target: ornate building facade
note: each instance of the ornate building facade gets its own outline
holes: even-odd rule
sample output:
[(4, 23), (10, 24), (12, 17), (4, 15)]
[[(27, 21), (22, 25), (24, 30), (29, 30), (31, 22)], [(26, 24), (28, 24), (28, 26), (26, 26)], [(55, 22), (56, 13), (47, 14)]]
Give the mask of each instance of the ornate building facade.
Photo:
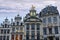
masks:
[(23, 19), (23, 23), (22, 21), (22, 17), (20, 17), (18, 13), (17, 17), (16, 15), (14, 19), (15, 20), (11, 19), (11, 23), (7, 18), (2, 22), (4, 23), (1, 23), (0, 32), (0, 40), (60, 40), (60, 17), (59, 13), (57, 9), (57, 7), (53, 6), (48, 6), (41, 10), (40, 13), (36, 13), (35, 7), (33, 5), (28, 14), (26, 14), (26, 15)]

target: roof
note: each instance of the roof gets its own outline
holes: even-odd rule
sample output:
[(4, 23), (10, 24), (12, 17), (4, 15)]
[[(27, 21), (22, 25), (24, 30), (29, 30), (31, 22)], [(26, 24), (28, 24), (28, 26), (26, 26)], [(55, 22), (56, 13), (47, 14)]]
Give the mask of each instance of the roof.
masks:
[(41, 10), (40, 15), (40, 16), (45, 15), (48, 13), (49, 14), (59, 14), (59, 13), (56, 6), (48, 5), (48, 6)]

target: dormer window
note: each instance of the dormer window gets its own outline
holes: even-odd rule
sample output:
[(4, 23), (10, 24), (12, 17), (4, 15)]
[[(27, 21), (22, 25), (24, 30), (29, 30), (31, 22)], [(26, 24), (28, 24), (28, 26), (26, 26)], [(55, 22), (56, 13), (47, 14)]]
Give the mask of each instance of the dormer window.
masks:
[(13, 23), (13, 26), (15, 26), (15, 23)]
[(7, 24), (5, 24), (5, 29), (7, 26)]
[(19, 25), (19, 22), (17, 22), (17, 25)]

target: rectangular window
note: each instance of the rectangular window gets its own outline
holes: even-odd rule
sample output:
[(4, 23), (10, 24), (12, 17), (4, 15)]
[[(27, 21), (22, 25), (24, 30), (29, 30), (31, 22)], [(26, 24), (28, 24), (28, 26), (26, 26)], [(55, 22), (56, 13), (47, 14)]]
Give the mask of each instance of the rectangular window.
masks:
[(48, 23), (51, 23), (51, 17), (48, 18)]
[(58, 27), (56, 25), (54, 28), (55, 32), (55, 34), (58, 34)]
[(49, 34), (52, 34), (52, 28), (49, 28)]
[(59, 40), (59, 37), (56, 37), (56, 40)]
[(6, 34), (6, 29), (4, 29), (4, 34)]
[(2, 36), (0, 36), (0, 40), (2, 40)]
[(5, 40), (6, 36), (3, 36), (3, 40)]
[(7, 31), (8, 35), (10, 32), (9, 28)]
[(7, 36), (7, 40), (9, 40), (9, 36)]
[(31, 40), (35, 40), (35, 31), (32, 31), (31, 34)]
[(1, 29), (1, 34), (3, 34), (3, 29)]
[(46, 18), (44, 18), (43, 21), (43, 23), (46, 23)]
[(14, 26), (12, 29), (13, 33), (15, 30)]
[(34, 30), (35, 30), (35, 24), (33, 24), (35, 23), (31, 24), (31, 29)]
[(26, 40), (29, 40), (29, 31), (26, 31)]
[(46, 35), (47, 33), (47, 28), (45, 26), (43, 29), (43, 34)]
[(29, 24), (26, 24), (26, 29), (29, 30)]
[(53, 23), (57, 22), (57, 17), (53, 17)]
[(19, 27), (16, 27), (16, 31), (20, 30), (19, 29)]
[(44, 40), (47, 40), (47, 38), (44, 38)]
[(39, 23), (35, 24), (37, 25), (37, 30), (40, 30), (40, 24)]
[(40, 40), (40, 31), (37, 31), (37, 40)]

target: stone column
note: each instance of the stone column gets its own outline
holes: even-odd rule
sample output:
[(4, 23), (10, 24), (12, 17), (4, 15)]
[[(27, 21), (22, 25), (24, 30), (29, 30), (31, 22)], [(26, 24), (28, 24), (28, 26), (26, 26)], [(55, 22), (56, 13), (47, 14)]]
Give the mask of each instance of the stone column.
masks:
[(52, 39), (55, 40), (55, 37)]
[(49, 40), (49, 38), (46, 39)]
[(52, 27), (52, 32), (54, 35), (55, 30), (54, 32), (54, 27)]
[(31, 24), (28, 26), (30, 26), (29, 33), (30, 31), (29, 35), (29, 39), (31, 39)]
[(26, 26), (25, 24), (24, 31), (24, 39), (26, 40)]
[(35, 23), (35, 39), (37, 39), (37, 25)]
[(14, 33), (14, 40), (16, 39), (16, 35)]
[(20, 35), (18, 33), (18, 40), (20, 40)]
[(47, 35), (49, 35), (49, 28), (47, 28)]
[(5, 39), (6, 40), (7, 40), (7, 34)]

